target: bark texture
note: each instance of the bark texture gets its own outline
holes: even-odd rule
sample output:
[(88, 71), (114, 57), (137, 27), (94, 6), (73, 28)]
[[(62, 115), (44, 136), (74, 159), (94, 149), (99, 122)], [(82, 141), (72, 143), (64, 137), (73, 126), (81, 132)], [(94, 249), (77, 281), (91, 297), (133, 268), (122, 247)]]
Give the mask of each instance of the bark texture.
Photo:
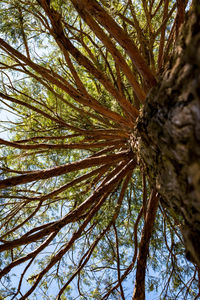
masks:
[(175, 56), (170, 63), (169, 69), (165, 71), (160, 82), (149, 94), (141, 116), (140, 115), (136, 130), (137, 138), (136, 146), (140, 157), (145, 165), (150, 179), (151, 185), (154, 186), (162, 197), (162, 204), (169, 209), (171, 214), (175, 216), (180, 221), (185, 243), (187, 258), (194, 262), (200, 267), (200, 157), (200, 5), (197, 0), (193, 12), (189, 14), (188, 19), (180, 35), (179, 43), (177, 44)]

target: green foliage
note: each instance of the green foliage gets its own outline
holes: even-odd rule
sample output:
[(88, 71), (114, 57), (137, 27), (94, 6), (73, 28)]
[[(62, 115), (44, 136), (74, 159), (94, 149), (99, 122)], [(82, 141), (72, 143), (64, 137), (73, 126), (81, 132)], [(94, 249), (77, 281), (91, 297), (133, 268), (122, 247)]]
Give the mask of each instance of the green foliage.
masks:
[[(76, 170), (72, 172), (64, 172), (58, 176), (43, 177), (18, 186), (8, 186), (2, 190), (0, 197), (2, 227), (1, 228), (2, 244), (25, 237), (31, 238), (48, 224), (49, 228), (83, 205), (91, 195), (96, 195), (90, 205), (76, 218), (62, 226), (46, 233), (37, 239), (8, 249), (0, 255), (2, 269), (14, 261), (27, 256), (43, 245), (52, 233), (56, 233), (48, 245), (38, 253), (11, 270), (10, 274), (2, 282), (0, 299), (20, 299), (37, 281), (38, 275), (43, 274), (34, 293), (25, 299), (54, 299), (73, 274), (77, 275), (64, 289), (61, 299), (100, 299), (118, 283), (118, 264), (120, 260), (121, 277), (131, 265), (139, 243), (144, 225), (144, 217), (140, 212), (145, 200), (143, 196), (144, 186), (142, 179), (144, 169), (141, 163), (136, 163), (128, 182), (121, 204), (119, 199), (130, 170), (114, 184), (107, 194), (107, 189), (98, 197), (99, 188), (108, 187), (111, 180), (117, 176), (125, 164), (123, 159), (120, 163), (111, 161)], [(131, 139), (134, 127), (126, 127), (133, 121), (113, 94), (78, 59), (67, 51), (69, 59), (56, 39), (48, 15), (37, 0), (17, 1), (3, 0), (0, 4), (0, 36), (32, 62), (38, 69), (27, 63), (2, 47), (0, 64), (1, 70), (1, 95), (2, 107), (14, 113), (14, 117), (10, 121), (8, 130), (11, 140), (16, 144), (2, 144), (1, 153), (1, 179), (30, 174), (29, 172), (54, 168), (70, 163), (75, 163), (89, 157), (99, 157), (102, 152), (106, 156), (126, 150), (137, 160), (132, 150)], [(149, 248), (146, 287), (146, 291), (161, 293), (161, 299), (183, 299), (185, 294), (192, 298), (197, 290), (197, 268), (185, 260), (179, 220), (176, 215), (172, 220), (165, 208), (159, 207)], [(125, 97), (138, 110), (141, 106), (127, 77), (121, 70), (118, 72), (116, 60), (93, 30), (82, 20), (70, 1), (50, 0), (49, 10), (55, 15), (60, 14), (64, 34), (79, 52), (79, 56), (84, 55), (91, 63), (106, 79), (121, 98)], [(156, 73), (160, 42), (160, 33), (156, 34), (162, 23), (163, 4), (152, 19), (152, 28), (149, 27), (142, 1), (135, 1), (134, 5), (130, 5), (129, 1), (115, 0), (111, 1), (98, 1), (125, 31), (144, 56), (144, 60), (152, 69), (155, 76), (161, 75)], [(147, 89), (144, 80), (123, 48), (113, 37), (109, 36), (115, 47), (121, 54), (143, 90)], [(136, 262), (127, 273), (123, 282), (126, 299), (130, 299), (132, 290), (132, 281), (136, 273)], [(114, 113), (125, 120), (125, 126), (100, 112), (94, 106), (87, 104), (96, 102), (107, 111)], [(57, 193), (52, 194), (58, 189), (102, 166), (106, 168)], [(168, 38), (175, 16), (175, 10), (168, 19), (165, 33)], [(88, 216), (105, 195), (105, 200), (84, 226)], [(108, 295), (109, 299), (119, 299), (119, 286)], [(138, 20), (141, 31), (141, 38), (134, 24), (134, 13)], [(150, 188), (147, 182), (146, 187), (147, 200), (150, 196)], [(152, 10), (152, 15), (160, 1), (155, 0)], [(59, 253), (63, 254), (54, 265), (52, 262)], [(172, 8), (176, 1), (169, 1), (169, 12)], [(84, 89), (77, 82), (77, 78), (74, 74), (78, 75)], [(113, 226), (114, 222), (117, 229), (117, 239)], [(93, 147), (96, 142), (105, 145)], [(67, 93), (65, 86), (74, 93)], [(79, 147), (89, 143), (90, 147)], [(71, 242), (68, 250), (63, 250)], [(52, 267), (42, 273), (52, 263)], [(79, 229), (83, 227), (82, 232), (78, 235)], [(103, 32), (108, 35), (107, 31), (102, 27)], [(77, 147), (70, 149), (65, 145)], [(8, 100), (7, 95), (15, 100)], [(18, 145), (31, 146), (22, 148)], [(14, 275), (16, 270), (17, 279)]]

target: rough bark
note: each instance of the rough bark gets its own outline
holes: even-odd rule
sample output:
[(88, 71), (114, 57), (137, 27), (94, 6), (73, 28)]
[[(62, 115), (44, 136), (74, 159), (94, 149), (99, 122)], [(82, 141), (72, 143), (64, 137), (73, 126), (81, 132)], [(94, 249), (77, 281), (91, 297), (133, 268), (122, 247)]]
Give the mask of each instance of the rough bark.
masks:
[(187, 257), (200, 267), (200, 162), (200, 5), (197, 0), (194, 4), (195, 9), (189, 16), (187, 21), (183, 28), (179, 41), (176, 48), (176, 53), (170, 63), (169, 69), (165, 71), (159, 83), (150, 93), (148, 97), (142, 113), (137, 124), (137, 141), (135, 144), (139, 153), (140, 158), (146, 166), (147, 172), (152, 186), (155, 186), (162, 198), (162, 205), (166, 207), (172, 215), (176, 216), (180, 223), (184, 237)]

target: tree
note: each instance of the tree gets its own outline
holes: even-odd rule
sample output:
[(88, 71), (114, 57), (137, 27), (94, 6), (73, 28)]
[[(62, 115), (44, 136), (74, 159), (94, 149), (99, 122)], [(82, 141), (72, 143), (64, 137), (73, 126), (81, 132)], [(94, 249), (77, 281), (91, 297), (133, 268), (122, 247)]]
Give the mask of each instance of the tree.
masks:
[[(0, 96), (2, 107), (14, 115), (8, 126), (10, 137), (0, 139), (2, 147), (1, 170), (1, 242), (0, 246), (2, 267), (0, 273), (3, 279), (1, 292), (4, 298), (15, 299), (41, 298), (50, 299), (52, 293), (54, 299), (74, 299), (78, 296), (83, 299), (130, 299), (130, 288), (126, 289), (125, 279), (134, 281), (133, 299), (144, 299), (146, 290), (152, 291), (162, 283), (163, 287), (159, 289), (162, 299), (195, 299), (199, 298), (200, 258), (199, 240), (200, 234), (200, 167), (199, 134), (200, 22), (200, 6), (198, 2), (159, 0), (142, 1), (120, 0), (107, 1), (85, 0), (3, 0), (0, 4), (1, 91)], [(18, 280), (12, 278), (15, 271), (20, 272)], [(184, 259), (184, 245), (187, 256), (191, 263)], [(15, 288), (9, 288), (14, 281)]]

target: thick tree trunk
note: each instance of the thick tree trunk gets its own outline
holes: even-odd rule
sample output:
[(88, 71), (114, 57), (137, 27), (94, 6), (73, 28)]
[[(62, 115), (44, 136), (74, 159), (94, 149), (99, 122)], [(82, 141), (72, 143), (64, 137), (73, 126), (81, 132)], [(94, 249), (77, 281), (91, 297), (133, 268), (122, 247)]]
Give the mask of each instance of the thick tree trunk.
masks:
[(136, 130), (137, 138), (136, 146), (140, 158), (145, 164), (151, 185), (155, 186), (162, 199), (162, 204), (180, 221), (185, 242), (187, 257), (194, 262), (200, 267), (200, 4), (196, 1), (195, 11), (189, 15), (188, 20), (183, 29), (176, 51), (175, 57), (171, 63), (172, 66), (165, 72), (159, 84), (150, 92), (142, 114), (139, 119)]

